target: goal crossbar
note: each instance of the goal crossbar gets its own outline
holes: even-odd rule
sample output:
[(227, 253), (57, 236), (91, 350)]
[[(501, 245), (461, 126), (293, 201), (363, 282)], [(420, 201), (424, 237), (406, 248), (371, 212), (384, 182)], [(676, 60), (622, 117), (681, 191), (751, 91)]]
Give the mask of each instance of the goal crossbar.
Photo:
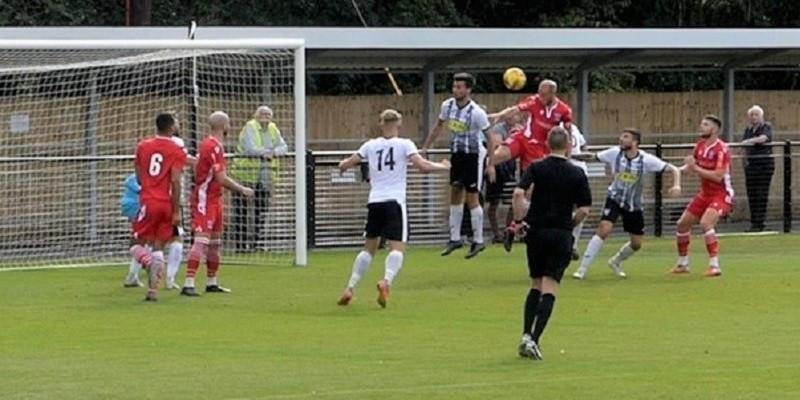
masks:
[(276, 48), (299, 49), (304, 47), (304, 39), (267, 39), (247, 38), (249, 39), (204, 40), (200, 39), (136, 40), (107, 40), (101, 39), (93, 40), (76, 40), (72, 39), (56, 40), (31, 39), (27, 40), (14, 40), (0, 39), (0, 49), (37, 50), (51, 50), (55, 49), (78, 50), (95, 49), (99, 50), (112, 49), (205, 49), (243, 49)]

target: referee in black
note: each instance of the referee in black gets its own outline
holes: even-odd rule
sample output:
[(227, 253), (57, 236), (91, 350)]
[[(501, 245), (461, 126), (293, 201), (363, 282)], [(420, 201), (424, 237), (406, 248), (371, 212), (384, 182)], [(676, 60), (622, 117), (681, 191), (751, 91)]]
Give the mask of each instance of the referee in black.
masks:
[[(513, 194), (514, 220), (512, 228), (526, 237), (528, 265), (532, 284), (525, 301), (523, 335), (518, 351), (520, 356), (540, 360), (542, 356), (538, 343), (552, 312), (559, 283), (571, 260), (573, 236), (571, 232), (574, 226), (582, 221), (588, 215), (591, 202), (591, 194), (587, 178), (583, 171), (569, 162), (571, 143), (568, 131), (561, 127), (554, 127), (549, 133), (548, 143), (551, 150), (549, 157), (528, 167)], [(531, 190), (530, 206), (525, 216), (526, 193)]]

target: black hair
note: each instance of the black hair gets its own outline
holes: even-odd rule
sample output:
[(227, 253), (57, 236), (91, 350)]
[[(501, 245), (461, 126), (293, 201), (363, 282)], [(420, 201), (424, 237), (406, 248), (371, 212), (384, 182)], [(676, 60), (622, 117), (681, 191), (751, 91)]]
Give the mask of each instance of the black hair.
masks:
[(466, 87), (471, 89), (474, 85), (475, 81), (474, 77), (471, 74), (463, 72), (461, 72), (453, 75), (453, 81), (456, 82), (464, 82)]
[(173, 114), (167, 113), (160, 113), (156, 118), (156, 125), (158, 132), (167, 133), (172, 127), (175, 123), (175, 119)]
[(628, 133), (632, 135), (639, 144), (641, 144), (641, 137), (642, 137), (641, 133), (638, 129), (634, 128), (626, 128), (622, 130), (624, 133)]

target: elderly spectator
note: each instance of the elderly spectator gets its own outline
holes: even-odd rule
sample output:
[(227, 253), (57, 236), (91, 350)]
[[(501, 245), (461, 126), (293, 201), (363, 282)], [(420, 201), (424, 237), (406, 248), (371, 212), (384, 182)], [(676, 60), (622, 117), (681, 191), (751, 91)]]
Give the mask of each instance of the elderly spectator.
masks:
[(269, 199), (277, 183), (280, 167), (278, 156), (282, 156), (287, 153), (288, 147), (277, 126), (272, 120), (274, 111), (269, 107), (263, 104), (255, 112), (252, 119), (246, 123), (239, 134), (237, 150), (237, 156), (241, 156), (233, 161), (232, 175), (240, 182), (246, 186), (255, 188), (254, 211), (255, 230), (256, 240), (250, 236), (250, 221), (249, 216), (251, 207), (243, 196), (237, 194), (233, 194), (234, 212), (233, 230), (236, 249), (241, 250), (252, 248), (265, 229), (265, 217), (269, 207)]
[(764, 230), (765, 226), (766, 210), (771, 180), (774, 172), (774, 161), (771, 147), (767, 144), (773, 140), (772, 128), (769, 122), (765, 122), (763, 109), (756, 104), (747, 111), (748, 123), (743, 136), (742, 144), (745, 150), (744, 165), (747, 192), (751, 217), (751, 223), (750, 232), (759, 232)]

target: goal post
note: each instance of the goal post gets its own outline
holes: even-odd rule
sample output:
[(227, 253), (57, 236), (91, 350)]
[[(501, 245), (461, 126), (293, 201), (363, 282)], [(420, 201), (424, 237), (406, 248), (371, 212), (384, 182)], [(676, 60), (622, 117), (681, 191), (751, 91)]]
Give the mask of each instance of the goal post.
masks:
[[(191, 149), (204, 137), (206, 116), (218, 109), (231, 115), (232, 127), (225, 140), (229, 172), (241, 158), (259, 159), (261, 167), (245, 176), (270, 176), (269, 183), (252, 182), (267, 193), (266, 201), (249, 201), (232, 208), (232, 193), (225, 194), (225, 234), (226, 263), (307, 265), (305, 48), (303, 39), (149, 40), (97, 40), (0, 40), (0, 167), (4, 172), (0, 185), (9, 205), (0, 207), (0, 271), (5, 267), (100, 265), (126, 262), (130, 225), (118, 210), (123, 178), (133, 172), (132, 155), (137, 141), (154, 132), (154, 119), (158, 112), (175, 112), (181, 124), (181, 134)], [(237, 151), (240, 133), (260, 105), (271, 106), (275, 125), (288, 146), (288, 153), (270, 162)], [(190, 232), (191, 220), (188, 204), (193, 173), (186, 168), (183, 188), (184, 228)], [(244, 231), (233, 236), (227, 234), (243, 227)], [(188, 249), (189, 237), (184, 236), (184, 249)], [(241, 222), (239, 208), (246, 211)]]

